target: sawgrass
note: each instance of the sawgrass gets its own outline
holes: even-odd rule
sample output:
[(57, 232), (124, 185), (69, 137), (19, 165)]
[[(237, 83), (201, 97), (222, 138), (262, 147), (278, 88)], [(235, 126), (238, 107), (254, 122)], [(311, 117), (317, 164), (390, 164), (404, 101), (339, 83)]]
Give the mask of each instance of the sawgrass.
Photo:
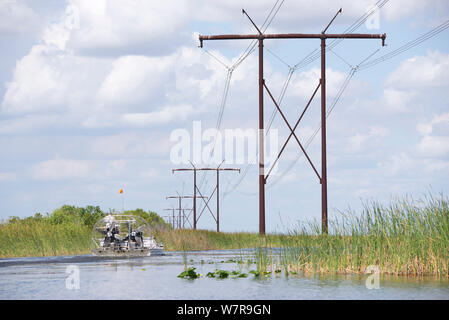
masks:
[(53, 224), (45, 220), (33, 220), (9, 223), (0, 225), (0, 257), (19, 257), (42, 256), (72, 255), (89, 253), (91, 246), (91, 228), (87, 226), (73, 223)]
[[(321, 235), (321, 225), (317, 222), (301, 223), (294, 227), (286, 234), (273, 234), (261, 236), (255, 233), (226, 233), (201, 230), (176, 230), (165, 228), (154, 228), (157, 241), (162, 241), (167, 251), (178, 251), (256, 248), (254, 255), (236, 257), (240, 262), (243, 258), (256, 263), (257, 272), (264, 273), (271, 272), (289, 274), (329, 273), (336, 274), (364, 273), (370, 265), (377, 266), (382, 274), (417, 276), (430, 275), (440, 277), (449, 277), (449, 209), (447, 197), (433, 197), (429, 195), (422, 200), (416, 201), (410, 198), (396, 199), (386, 207), (374, 201), (365, 204), (363, 212), (358, 215), (352, 212), (342, 212), (337, 219), (329, 221), (329, 235)], [(91, 245), (91, 227), (72, 219), (62, 221), (36, 217), (0, 223), (0, 257), (39, 256), (86, 254), (90, 253)]]
[(438, 198), (428, 196), (423, 200), (415, 201), (410, 198), (397, 199), (391, 202), (389, 206), (383, 206), (377, 202), (366, 203), (361, 215), (342, 213), (339, 218), (330, 222), (329, 235), (320, 235), (321, 226), (317, 223), (306, 223), (289, 232), (290, 236), (281, 238), (283, 244), (275, 250), (268, 238), (266, 245), (258, 248), (255, 258), (258, 270), (265, 271), (283, 270), (287, 276), (290, 273), (331, 273), (336, 274), (365, 273), (369, 266), (376, 266), (381, 274), (413, 276), (426, 276), (449, 277), (449, 210), (447, 198), (442, 196)]
[(268, 242), (270, 246), (279, 246), (283, 243), (283, 239), (291, 236), (284, 235), (268, 235), (261, 237), (258, 233), (242, 232), (229, 233), (221, 232), (217, 232), (205, 230), (179, 229), (167, 229), (156, 232), (155, 235), (158, 240), (163, 242), (165, 250), (172, 251), (184, 251), (207, 250), (236, 249), (251, 248), (265, 246)]
[[(18, 217), (11, 217), (8, 221), (0, 223), (0, 258), (17, 257), (46, 256), (89, 254), (91, 251), (91, 245), (92, 227), (97, 220), (106, 215), (98, 206), (86, 206), (86, 208), (64, 205), (62, 207), (55, 210), (50, 214), (43, 215), (38, 212), (33, 216), (22, 219)], [(170, 227), (163, 222), (162, 218), (152, 211), (147, 212), (141, 209), (138, 209), (130, 211), (126, 211), (127, 214), (132, 214), (140, 216), (146, 220), (154, 229), (166, 229)]]

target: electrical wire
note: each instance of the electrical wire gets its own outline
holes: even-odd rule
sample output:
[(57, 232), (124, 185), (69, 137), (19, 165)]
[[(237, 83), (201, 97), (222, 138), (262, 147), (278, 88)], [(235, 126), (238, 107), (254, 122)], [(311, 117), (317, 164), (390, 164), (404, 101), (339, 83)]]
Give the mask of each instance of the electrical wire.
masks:
[[(231, 67), (229, 67), (213, 55), (208, 51), (205, 51), (221, 64), (226, 67), (228, 71), (224, 92), (222, 96), (218, 118), (216, 128), (218, 133), (222, 120), (229, 90), (232, 73), (248, 56), (254, 52), (257, 40), (252, 42), (243, 53)], [(279, 11), (285, 0), (276, 0), (268, 15), (264, 21), (261, 28), (264, 33), (272, 22)], [(206, 178), (208, 172), (206, 170), (203, 174), (199, 184), (199, 188), (201, 188)], [(217, 139), (215, 137), (213, 147), (211, 151), (211, 155), (213, 153)]]
[(443, 23), (435, 28), (415, 39), (406, 43), (402, 46), (376, 59), (367, 62), (360, 65), (360, 70), (363, 70), (369, 68), (393, 58), (398, 55), (424, 42), (442, 32), (449, 27), (449, 19)]
[[(315, 49), (310, 52), (291, 69), (289, 71), (287, 78), (288, 79), (285, 83), (281, 95), (282, 99), (291, 78), (291, 77), (296, 70), (303, 68), (313, 62), (321, 56), (321, 52), (317, 52), (319, 49)], [(374, 6), (367, 11), (345, 30), (343, 33), (350, 33), (354, 31), (362, 25), (371, 16), (377, 11), (381, 9), (389, 0), (378, 0)], [(249, 163), (243, 171), (243, 173), (237, 182), (233, 187), (231, 191), (224, 191), (224, 196), (232, 192), (239, 186), (246, 176), (252, 164), (253, 163)], [(339, 39), (335, 39), (328, 44), (326, 50), (331, 50), (345, 39), (343, 38)], [(270, 118), (269, 124), (267, 128), (267, 133), (272, 124), (277, 113), (277, 109), (274, 109), (272, 114)], [(338, 98), (333, 105), (332, 110), (335, 106), (353, 75), (350, 76), (348, 81), (345, 80), (343, 84), (344, 89), (338, 97)], [(274, 55), (274, 52), (268, 51), (285, 64), (289, 66), (286, 62), (281, 59), (278, 55)], [(319, 130), (309, 139), (310, 143), (316, 135)], [(290, 167), (291, 168), (297, 161), (296, 159)], [(253, 42), (257, 44), (257, 41)], [(331, 51), (335, 54), (337, 53)], [(257, 157), (258, 151), (256, 155)]]

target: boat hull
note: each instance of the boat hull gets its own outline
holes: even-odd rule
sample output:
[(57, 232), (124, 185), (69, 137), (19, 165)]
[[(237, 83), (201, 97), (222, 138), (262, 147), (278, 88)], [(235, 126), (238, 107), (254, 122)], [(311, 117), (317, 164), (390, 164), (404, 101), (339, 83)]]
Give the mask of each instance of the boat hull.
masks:
[(128, 256), (133, 257), (137, 257), (154, 256), (163, 255), (163, 249), (157, 248), (151, 249), (143, 248), (145, 249), (126, 250), (120, 249), (116, 250), (107, 248), (102, 248), (100, 249), (93, 249), (92, 251), (92, 255), (96, 256), (115, 257), (126, 257)]

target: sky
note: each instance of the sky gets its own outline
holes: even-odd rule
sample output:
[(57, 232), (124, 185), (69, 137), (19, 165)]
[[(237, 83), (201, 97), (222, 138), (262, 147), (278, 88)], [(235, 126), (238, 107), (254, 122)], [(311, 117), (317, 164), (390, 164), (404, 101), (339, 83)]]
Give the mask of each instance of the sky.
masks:
[[(79, 206), (98, 205), (105, 211), (141, 208), (165, 215), (179, 204), (166, 196), (193, 194), (193, 176), (191, 172), (171, 172), (177, 168), (187, 168), (191, 165), (175, 163), (171, 154), (177, 142), (170, 138), (177, 129), (192, 134), (197, 122), (203, 131), (217, 127), (229, 67), (233, 66), (251, 42), (247, 40), (205, 41), (203, 49), (199, 48), (198, 35), (257, 32), (241, 9), (245, 9), (260, 28), (275, 4), (282, 4), (265, 33), (320, 33), (341, 7), (341, 11), (327, 33), (342, 33), (377, 2), (372, 0), (300, 1), (187, 0), (157, 1), (136, 0), (122, 1), (53, 0), (49, 1), (0, 0), (0, 144), (1, 156), (0, 179), (0, 219), (50, 212), (64, 204)], [(448, 29), (393, 58), (365, 69), (356, 67), (372, 54), (368, 61), (393, 51), (449, 19), (449, 2), (442, 0), (390, 0), (353, 32), (387, 34), (386, 47), (378, 40), (348, 39), (338, 43), (326, 56), (327, 102), (330, 108), (352, 67), (356, 71), (327, 119), (329, 219), (335, 218), (342, 212), (360, 213), (365, 202), (376, 201), (386, 204), (398, 197), (422, 198), (427, 194), (447, 194), (449, 187), (449, 47)], [(268, 178), (266, 188), (266, 232), (282, 232), (293, 229), (304, 221), (319, 220), (321, 215), (321, 188), (317, 177), (295, 141), (291, 139), (280, 158), (276, 172)], [(222, 231), (258, 231), (258, 170), (247, 154), (245, 159), (226, 158), (222, 168), (240, 168), (241, 172), (223, 172), (220, 176), (220, 226)], [(233, 69), (219, 128), (221, 133), (230, 129), (255, 130), (258, 126), (258, 54), (256, 50)], [(311, 52), (319, 49), (319, 39), (266, 40), (264, 50), (264, 79), (274, 97), (279, 98), (290, 69)], [(293, 72), (280, 107), (291, 125), (295, 123), (320, 80), (319, 58)], [(320, 124), (320, 97), (317, 93), (296, 131), (299, 140), (305, 143)], [(215, 174), (200, 172), (197, 177), (202, 195), (209, 196), (215, 186)], [(278, 113), (270, 128), (278, 131), (278, 146), (269, 152), (279, 150), (290, 132)], [(316, 167), (321, 169), (320, 138), (319, 133), (306, 150)], [(215, 220), (206, 208), (198, 222), (198, 228), (215, 230)], [(275, 107), (266, 93), (264, 116), (266, 127)], [(208, 204), (214, 214), (216, 204), (214, 196)], [(192, 200), (184, 199), (183, 207), (192, 208)], [(202, 167), (210, 165), (197, 160), (195, 166)], [(198, 200), (199, 210), (205, 206)]]

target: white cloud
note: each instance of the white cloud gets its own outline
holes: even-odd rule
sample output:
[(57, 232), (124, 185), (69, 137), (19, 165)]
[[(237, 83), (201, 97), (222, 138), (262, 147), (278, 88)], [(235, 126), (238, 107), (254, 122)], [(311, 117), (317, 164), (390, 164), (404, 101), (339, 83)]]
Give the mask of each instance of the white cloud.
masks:
[(196, 111), (189, 105), (181, 105), (172, 107), (168, 106), (158, 111), (147, 113), (128, 113), (123, 115), (123, 121), (132, 125), (140, 126), (144, 126), (154, 124), (158, 124), (172, 122), (175, 120), (180, 121), (184, 120), (189, 117), (193, 115)]
[(354, 135), (349, 138), (349, 145), (351, 149), (359, 150), (364, 146), (367, 148), (372, 148), (374, 143), (379, 142), (389, 135), (389, 129), (381, 126), (371, 126), (368, 132), (364, 133), (358, 133)]
[(160, 176), (159, 171), (153, 168), (150, 168), (150, 169), (142, 171), (140, 174), (140, 177), (146, 179), (154, 179)]
[(429, 136), (425, 135), (421, 140), (418, 146), (418, 151), (424, 155), (428, 157), (438, 157), (443, 156), (449, 153), (449, 136)]
[(91, 181), (93, 180), (97, 181), (99, 179), (103, 181), (106, 179), (110, 178), (127, 176), (134, 168), (128, 159), (100, 160), (81, 160), (65, 158), (57, 158), (39, 162), (31, 166), (32, 177), (36, 180), (50, 181), (67, 180), (76, 180), (83, 179)]
[[(421, 108), (428, 110), (429, 104), (435, 104), (440, 105), (445, 103), (443, 98), (448, 94), (449, 78), (449, 54), (438, 52), (440, 51), (429, 51), (427, 55), (423, 56), (416, 56), (402, 61), (396, 69), (390, 73), (384, 83), (383, 93), (380, 98), (370, 99), (359, 99), (357, 105), (353, 104), (352, 109), (356, 109), (361, 107), (371, 113), (383, 114), (408, 113), (417, 111)], [(421, 125), (420, 130), (428, 130)], [(433, 100), (437, 94), (440, 99)]]
[(127, 161), (123, 159), (118, 159), (120, 160), (116, 160), (110, 161), (108, 162), (105, 168), (105, 175), (108, 176), (115, 176), (124, 173), (126, 169), (126, 167), (128, 163)]
[(446, 87), (449, 83), (449, 54), (441, 53), (437, 51), (431, 51), (425, 56), (416, 56), (403, 61), (397, 69), (390, 74), (386, 82), (386, 85), (399, 89), (411, 90), (412, 89), (422, 89), (428, 87)]
[(406, 18), (413, 17), (412, 24), (422, 23), (429, 25), (442, 22), (442, 19), (446, 18), (449, 11), (449, 3), (444, 0), (429, 0), (425, 1), (417, 0), (394, 0), (387, 3), (382, 10), (382, 16), (388, 20), (395, 21)]
[(38, 180), (53, 180), (70, 179), (85, 178), (89, 176), (94, 168), (92, 162), (87, 160), (58, 159), (53, 159), (40, 162), (32, 167), (32, 173), (34, 178)]
[(114, 135), (97, 137), (93, 138), (90, 144), (88, 152), (92, 152), (97, 157), (102, 156), (108, 158), (114, 157), (125, 158), (156, 157), (168, 154), (170, 145), (168, 136), (161, 137), (157, 135), (153, 134), (122, 133)]
[(99, 80), (109, 62), (104, 60), (93, 58), (78, 57), (45, 45), (35, 45), (31, 50), (29, 54), (18, 61), (11, 81), (6, 84), (7, 89), (1, 105), (3, 111), (11, 114), (52, 112), (56, 113), (67, 112), (71, 106), (78, 112), (87, 107), (82, 103), (90, 99), (99, 85)]
[(449, 113), (444, 113), (439, 115), (435, 115), (431, 121), (426, 122), (422, 122), (417, 125), (417, 131), (423, 135), (417, 147), (418, 152), (422, 155), (429, 158), (435, 158), (442, 157), (449, 153)]
[[(295, 74), (292, 78), (291, 83), (289, 91), (292, 95), (296, 96), (300, 96), (304, 98), (309, 99), (314, 91), (318, 85), (319, 81), (321, 77), (321, 69), (313, 67), (315, 68)], [(331, 97), (336, 95), (342, 84), (347, 75), (347, 74), (337, 70), (330, 68), (326, 68), (326, 91), (327, 97)]]
[(19, 34), (27, 32), (35, 32), (38, 28), (40, 24), (40, 20), (36, 13), (29, 7), (22, 2), (24, 1), (14, 0), (2, 0), (0, 3), (0, 34)]
[(378, 163), (378, 167), (386, 171), (390, 175), (397, 175), (406, 173), (409, 174), (414, 175), (417, 173), (413, 169), (417, 169), (416, 165), (416, 161), (409, 155), (405, 153), (401, 153), (396, 155), (393, 155), (388, 159), (383, 160)]
[(70, 47), (80, 51), (104, 49), (103, 53), (119, 48), (124, 49), (128, 47), (143, 46), (161, 41), (161, 45), (165, 44), (164, 38), (172, 38), (179, 35), (188, 23), (190, 17), (189, 10), (190, 6), (187, 0), (158, 1), (135, 0), (124, 4), (119, 0), (111, 0), (102, 2), (82, 0), (70, 0), (70, 5), (77, 8), (80, 18), (79, 28), (73, 28), (70, 43)]
[(390, 112), (401, 112), (410, 110), (410, 103), (415, 93), (409, 91), (405, 91), (388, 88), (383, 90), (383, 108), (387, 109), (389, 113)]
[(439, 115), (435, 115), (431, 121), (427, 122), (422, 122), (417, 125), (417, 128), (418, 132), (424, 135), (429, 135), (435, 130), (441, 131), (445, 129), (445, 133), (449, 134), (449, 112)]
[(152, 97), (163, 91), (169, 79), (170, 68), (173, 67), (173, 57), (161, 57), (157, 58), (153, 57), (135, 56), (125, 56), (117, 59), (113, 62), (112, 69), (103, 82), (98, 94), (98, 98), (102, 103), (110, 105), (121, 105), (129, 110), (129, 106), (138, 103), (147, 102), (151, 103)]

